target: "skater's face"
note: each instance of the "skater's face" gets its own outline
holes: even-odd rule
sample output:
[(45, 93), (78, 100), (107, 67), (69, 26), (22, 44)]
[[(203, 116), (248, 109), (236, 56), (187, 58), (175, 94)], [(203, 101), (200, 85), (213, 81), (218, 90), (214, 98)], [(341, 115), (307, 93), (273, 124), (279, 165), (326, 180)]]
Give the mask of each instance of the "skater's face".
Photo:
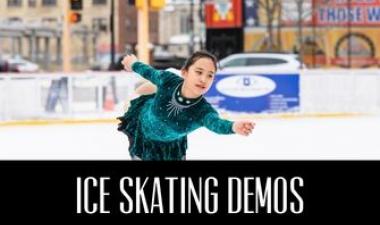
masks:
[(182, 69), (182, 73), (184, 80), (184, 88), (186, 88), (187, 93), (191, 95), (191, 97), (198, 97), (206, 93), (210, 88), (213, 82), (216, 70), (214, 62), (210, 59), (205, 57), (204, 58), (200, 58), (193, 63), (188, 69)]

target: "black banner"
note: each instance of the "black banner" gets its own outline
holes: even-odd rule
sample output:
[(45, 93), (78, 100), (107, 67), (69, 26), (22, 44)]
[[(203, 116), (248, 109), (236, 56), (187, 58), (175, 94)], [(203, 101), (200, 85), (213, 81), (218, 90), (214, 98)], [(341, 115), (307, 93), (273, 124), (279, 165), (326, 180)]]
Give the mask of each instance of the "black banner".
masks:
[(380, 161), (199, 161), (165, 162), (111, 161), (1, 161), (0, 166), (1, 183), (0, 188), (0, 204), (2, 218), (6, 217), (36, 219), (40, 221), (50, 218), (77, 221), (87, 220), (92, 221), (111, 221), (115, 219), (125, 221), (131, 218), (160, 220), (161, 219), (174, 218), (211, 220), (224, 219), (251, 219), (255, 221), (269, 221), (273, 220), (284, 221), (308, 221), (324, 218), (337, 218), (348, 219), (356, 217), (369, 219), (379, 213), (380, 187), (377, 181), (380, 168)]

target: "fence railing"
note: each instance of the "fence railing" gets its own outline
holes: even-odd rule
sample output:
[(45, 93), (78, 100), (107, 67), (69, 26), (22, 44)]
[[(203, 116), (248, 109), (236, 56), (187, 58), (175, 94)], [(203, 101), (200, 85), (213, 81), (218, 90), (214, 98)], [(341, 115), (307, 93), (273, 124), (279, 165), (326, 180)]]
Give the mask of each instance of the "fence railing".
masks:
[(140, 82), (140, 78), (134, 75), (123, 72), (91, 72), (87, 73), (74, 73), (69, 75), (57, 74), (8, 74), (0, 76), (0, 120), (42, 119), (46, 118), (75, 117), (86, 116), (90, 115), (97, 117), (110, 113), (120, 111), (120, 107), (125, 103), (137, 84)]

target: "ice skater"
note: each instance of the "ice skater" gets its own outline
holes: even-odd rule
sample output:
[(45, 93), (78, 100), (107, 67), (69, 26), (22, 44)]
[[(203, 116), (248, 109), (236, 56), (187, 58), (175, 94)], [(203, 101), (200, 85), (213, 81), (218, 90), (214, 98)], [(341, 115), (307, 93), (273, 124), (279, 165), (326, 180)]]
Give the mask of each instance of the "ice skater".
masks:
[(118, 130), (126, 134), (129, 140), (129, 151), (132, 159), (151, 160), (184, 160), (186, 155), (187, 143), (187, 135), (191, 132), (203, 126), (216, 133), (221, 134), (232, 134), (236, 133), (241, 135), (248, 136), (254, 128), (255, 124), (250, 121), (238, 121), (234, 122), (227, 120), (221, 119), (216, 111), (206, 100), (203, 96), (211, 87), (217, 68), (217, 60), (215, 56), (205, 51), (197, 51), (189, 57), (181, 70), (181, 77), (169, 71), (162, 71), (156, 70), (150, 66), (138, 61), (135, 55), (126, 55), (122, 62), (126, 71), (134, 71), (153, 83), (156, 87), (155, 93), (141, 96), (131, 101), (131, 104), (124, 116), (117, 118), (121, 121), (118, 126)]

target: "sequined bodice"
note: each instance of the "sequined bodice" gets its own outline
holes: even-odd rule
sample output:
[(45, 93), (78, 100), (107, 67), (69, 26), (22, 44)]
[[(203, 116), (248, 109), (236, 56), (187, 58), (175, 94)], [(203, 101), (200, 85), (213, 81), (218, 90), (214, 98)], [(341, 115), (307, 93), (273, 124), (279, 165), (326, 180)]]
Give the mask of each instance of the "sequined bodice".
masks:
[(168, 141), (174, 140), (187, 134), (201, 126), (196, 119), (197, 115), (196, 111), (200, 111), (203, 102), (201, 97), (195, 100), (191, 99), (187, 99), (180, 94), (179, 90), (183, 81), (179, 79), (174, 83), (178, 84), (163, 89), (159, 89), (155, 97), (147, 102), (142, 112), (141, 116), (143, 132), (146, 136), (153, 140)]
[(145, 78), (153, 82), (157, 87), (157, 91), (153, 99), (149, 99), (144, 105), (140, 117), (142, 131), (145, 137), (152, 140), (161, 141), (171, 141), (182, 137), (200, 127), (205, 126), (209, 129), (217, 133), (224, 134), (228, 134), (232, 133), (232, 122), (230, 121), (221, 119), (212, 107), (202, 96), (196, 99), (188, 99), (181, 95), (180, 88), (183, 82), (182, 78), (170, 72), (155, 70), (142, 63), (138, 62), (133, 64), (133, 70), (140, 74)]

